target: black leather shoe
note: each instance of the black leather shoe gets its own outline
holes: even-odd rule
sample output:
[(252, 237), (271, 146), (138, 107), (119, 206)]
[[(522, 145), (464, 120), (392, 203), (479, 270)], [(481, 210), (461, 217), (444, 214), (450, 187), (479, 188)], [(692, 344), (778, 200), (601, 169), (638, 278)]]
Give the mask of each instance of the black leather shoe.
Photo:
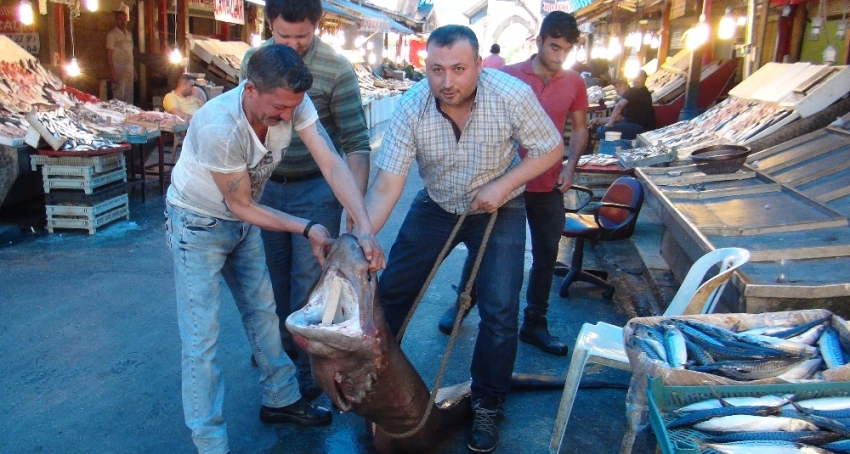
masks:
[(496, 425), (496, 419), (498, 415), (499, 403), (497, 398), (488, 396), (473, 404), (474, 417), (472, 429), (468, 437), (468, 447), (471, 451), (488, 453), (494, 450), (498, 444), (499, 438), (498, 429)]
[[(459, 302), (456, 301), (453, 305), (448, 308), (441, 318), (438, 324), (439, 330), (446, 335), (451, 335), (454, 324), (455, 318), (459, 309)], [(474, 305), (475, 304), (471, 304), (469, 309), (463, 314), (463, 319), (468, 316), (469, 312)]]
[(522, 325), (519, 332), (519, 340), (523, 342), (534, 346), (548, 353), (558, 356), (566, 356), (569, 351), (569, 347), (565, 344), (559, 341), (558, 338), (549, 334), (547, 325), (547, 321), (545, 317), (529, 317), (527, 316)]
[(312, 405), (303, 398), (286, 407), (276, 408), (262, 406), (260, 412), (260, 419), (263, 423), (270, 424), (279, 424), (290, 423), (303, 426), (323, 426), (330, 425), (332, 421), (332, 416), (330, 411), (322, 407)]
[(310, 370), (301, 370), (298, 378), (299, 388), (302, 397), (308, 401), (312, 401), (319, 397), (322, 393), (322, 391), (317, 385)]

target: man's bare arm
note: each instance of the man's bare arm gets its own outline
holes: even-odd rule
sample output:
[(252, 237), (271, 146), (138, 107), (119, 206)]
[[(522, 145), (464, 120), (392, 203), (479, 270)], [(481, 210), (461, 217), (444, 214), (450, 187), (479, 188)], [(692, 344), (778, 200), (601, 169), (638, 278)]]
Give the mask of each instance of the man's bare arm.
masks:
[(549, 153), (537, 158), (531, 158), (527, 156), (521, 160), (519, 164), (505, 174), (473, 191), (471, 197), (473, 210), (482, 210), (493, 214), (504, 202), (508, 194), (552, 167), (563, 158), (564, 149), (562, 139)]

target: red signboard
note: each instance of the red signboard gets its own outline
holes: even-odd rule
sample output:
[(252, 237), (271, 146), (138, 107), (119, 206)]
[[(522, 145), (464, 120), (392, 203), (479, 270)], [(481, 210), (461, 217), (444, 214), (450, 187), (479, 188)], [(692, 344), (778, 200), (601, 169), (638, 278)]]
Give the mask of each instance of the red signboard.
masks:
[(20, 22), (18, 18), (18, 3), (11, 5), (0, 5), (0, 33), (5, 35), (28, 52), (34, 55), (38, 54), (40, 46), (38, 31), (35, 25), (25, 25)]
[(238, 24), (244, 24), (244, 5), (243, 0), (215, 0), (215, 7), (214, 14), (215, 20)]

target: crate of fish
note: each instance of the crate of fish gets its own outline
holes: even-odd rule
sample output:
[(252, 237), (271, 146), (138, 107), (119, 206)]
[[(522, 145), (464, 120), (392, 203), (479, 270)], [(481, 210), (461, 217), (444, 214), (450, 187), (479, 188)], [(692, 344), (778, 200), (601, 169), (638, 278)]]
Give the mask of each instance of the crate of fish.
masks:
[(651, 146), (649, 147), (644, 147), (618, 151), (614, 154), (619, 162), (624, 168), (628, 169), (672, 162), (676, 159), (677, 153), (675, 149), (669, 148), (662, 146)]
[(93, 205), (89, 206), (69, 203), (53, 205), (46, 205), (46, 213), (48, 217), (68, 216), (79, 217), (89, 217), (96, 216), (113, 209), (122, 206), (128, 205), (128, 194), (123, 194)]
[(850, 355), (845, 351), (850, 344), (850, 330), (846, 321), (824, 309), (755, 314), (709, 314), (674, 317), (656, 317), (634, 318), (624, 327), (624, 343), (633, 373), (632, 383), (627, 396), (627, 411), (636, 417), (635, 424), (642, 424), (648, 408), (645, 391), (648, 377), (661, 377), (663, 384), (693, 386), (706, 384), (719, 385), (791, 383), (802, 380), (835, 382), (850, 381), (850, 367), (844, 363)]
[(45, 194), (45, 205), (67, 205), (94, 206), (102, 202), (127, 193), (127, 185), (122, 181), (117, 181), (97, 188), (93, 190), (92, 194), (87, 194), (83, 191), (78, 190), (60, 189), (54, 189), (50, 192)]
[(660, 377), (651, 377), (646, 391), (650, 424), (657, 438), (660, 451), (665, 454), (728, 453), (776, 454), (787, 453), (816, 454), (850, 452), (850, 382), (819, 382), (752, 385), (682, 386), (665, 385)]
[(92, 211), (84, 215), (70, 215), (60, 214), (47, 216), (47, 228), (50, 233), (54, 233), (54, 229), (80, 229), (87, 230), (89, 234), (95, 234), (97, 229), (109, 223), (122, 218), (129, 219), (129, 207), (127, 203), (118, 206), (103, 212), (96, 214)]
[(95, 172), (99, 173), (109, 169), (113, 169), (124, 165), (124, 154), (119, 152), (113, 152), (113, 153), (96, 156), (90, 156), (86, 157), (78, 156), (67, 156), (55, 157), (38, 154), (30, 156), (31, 170), (36, 171), (38, 166), (44, 166), (48, 165), (55, 166), (76, 166), (93, 167)]
[(43, 175), (43, 182), (45, 194), (55, 189), (71, 189), (82, 190), (87, 194), (92, 194), (96, 188), (100, 187), (113, 182), (118, 181), (127, 182), (127, 171), (123, 167), (114, 170), (101, 173), (96, 173), (89, 176), (83, 175)]

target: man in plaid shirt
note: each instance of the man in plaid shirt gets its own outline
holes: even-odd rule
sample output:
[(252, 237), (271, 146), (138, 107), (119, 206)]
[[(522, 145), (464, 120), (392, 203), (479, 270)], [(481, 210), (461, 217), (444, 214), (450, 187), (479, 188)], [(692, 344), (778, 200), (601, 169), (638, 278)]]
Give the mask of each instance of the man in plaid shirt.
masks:
[[(381, 229), (401, 194), (412, 163), (416, 159), (425, 187), (415, 198), (391, 250), (388, 265), (380, 279), (381, 301), (390, 329), (396, 334), (461, 214), (470, 210), (451, 247), (463, 241), (472, 256), (478, 253), (491, 214), (498, 214), (476, 280), (481, 321), (471, 364), (474, 423), (467, 442), (471, 451), (488, 453), (497, 447), (498, 432), (494, 419), (509, 390), (517, 346), (519, 294), (522, 286), (525, 238), (525, 209), (522, 195), (523, 185), (560, 161), (564, 153), (561, 137), (527, 84), (498, 71), (483, 71), (476, 35), (466, 26), (448, 25), (433, 31), (428, 39), (426, 64), (427, 80), (418, 83), (403, 96), (385, 136), (376, 161), (378, 175), (367, 193), (367, 209), (374, 229)], [(520, 145), (528, 151), (526, 157), (520, 160), (517, 150)]]

